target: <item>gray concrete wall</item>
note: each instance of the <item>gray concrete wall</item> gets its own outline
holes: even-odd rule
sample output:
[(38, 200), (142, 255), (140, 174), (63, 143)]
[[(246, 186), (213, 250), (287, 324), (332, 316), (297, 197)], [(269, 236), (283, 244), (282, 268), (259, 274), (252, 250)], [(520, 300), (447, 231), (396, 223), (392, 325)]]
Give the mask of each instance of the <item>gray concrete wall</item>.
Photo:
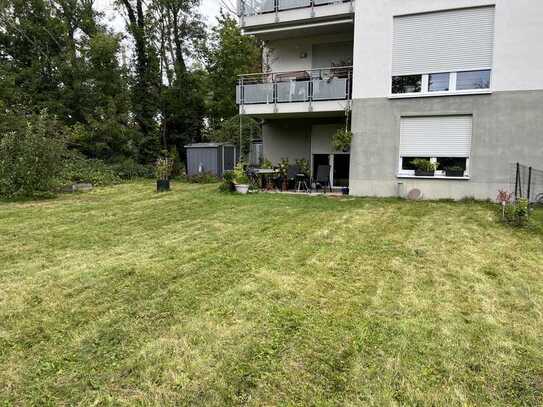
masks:
[[(419, 188), (427, 199), (474, 197), (478, 199), (495, 199), (498, 189), (511, 189), (511, 164), (517, 161), (543, 169), (543, 91), (515, 91), (511, 92), (496, 92), (490, 95), (438, 97), (394, 100), (383, 98), (353, 100), (352, 129), (354, 134), (351, 152), (351, 194), (363, 196), (396, 196), (400, 187), (404, 193), (413, 188)], [(401, 179), (397, 177), (399, 160), (400, 120), (401, 116), (422, 115), (448, 115), (452, 114), (473, 114), (473, 132), (470, 162), (470, 180), (424, 179)]]
[(293, 163), (298, 159), (304, 158), (310, 160), (310, 146), (311, 127), (305, 120), (286, 120), (271, 120), (266, 122), (263, 126), (262, 134), (263, 144), (263, 152), (264, 158), (269, 160), (274, 164), (278, 164), (282, 158), (288, 158), (289, 162)]

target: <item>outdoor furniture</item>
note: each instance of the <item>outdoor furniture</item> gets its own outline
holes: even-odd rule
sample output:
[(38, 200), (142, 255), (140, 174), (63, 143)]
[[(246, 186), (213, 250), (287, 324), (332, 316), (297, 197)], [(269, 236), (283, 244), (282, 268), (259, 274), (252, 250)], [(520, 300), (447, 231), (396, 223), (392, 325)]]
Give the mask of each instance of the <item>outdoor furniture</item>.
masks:
[(308, 179), (307, 175), (302, 173), (298, 173), (297, 175), (296, 173), (296, 192), (305, 192), (309, 193), (310, 189), (308, 183)]
[(331, 193), (332, 189), (331, 191), (330, 176), (330, 166), (328, 165), (321, 165), (317, 167), (317, 172), (316, 176), (315, 181), (318, 190), (319, 186), (323, 188), (325, 193), (326, 191), (326, 185)]
[(295, 185), (297, 174), (299, 174), (300, 170), (298, 165), (290, 165), (288, 166), (287, 175), (287, 190), (289, 189), (289, 185), (292, 184), (293, 188)]
[(277, 173), (278, 175), (278, 170), (270, 168), (255, 168), (253, 171), (260, 181), (260, 186), (262, 189), (266, 189), (268, 190), (272, 189), (273, 185), (272, 180), (272, 176), (275, 180)]

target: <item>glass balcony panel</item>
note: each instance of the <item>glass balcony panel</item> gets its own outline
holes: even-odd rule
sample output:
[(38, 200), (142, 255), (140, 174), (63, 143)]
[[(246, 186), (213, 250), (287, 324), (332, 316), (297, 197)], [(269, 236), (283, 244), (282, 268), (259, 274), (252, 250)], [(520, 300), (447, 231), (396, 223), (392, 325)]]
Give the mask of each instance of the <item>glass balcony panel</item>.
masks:
[(236, 104), (241, 104), (241, 87), (242, 86), (238, 85), (236, 87)]
[(260, 84), (249, 84), (243, 85), (243, 99), (245, 104), (271, 103), (273, 103), (273, 83), (262, 83)]
[(242, 3), (243, 11), (243, 15), (248, 16), (262, 14), (267, 12), (271, 12), (275, 11), (275, 0), (243, 0)]
[(310, 7), (311, 3), (310, 0), (278, 0), (278, 6), (279, 10), (284, 10), (298, 8), (306, 7)]
[(313, 0), (315, 6), (316, 5), (333, 4), (340, 4), (344, 2), (343, 0)]
[(309, 81), (289, 81), (287, 82), (281, 82), (277, 83), (277, 102), (304, 102), (308, 100), (309, 90)]
[(326, 100), (347, 99), (347, 86), (348, 78), (332, 78), (330, 79), (315, 79), (312, 81), (313, 89), (313, 100)]

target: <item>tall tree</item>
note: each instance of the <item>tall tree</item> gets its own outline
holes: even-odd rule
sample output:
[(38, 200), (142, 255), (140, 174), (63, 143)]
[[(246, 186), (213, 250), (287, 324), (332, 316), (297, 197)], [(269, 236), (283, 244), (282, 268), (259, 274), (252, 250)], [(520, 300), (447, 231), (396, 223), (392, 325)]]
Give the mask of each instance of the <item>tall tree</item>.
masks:
[(176, 148), (181, 155), (184, 153), (184, 145), (192, 141), (200, 140), (205, 113), (204, 96), (205, 73), (199, 66), (199, 62), (202, 58), (206, 35), (205, 25), (198, 11), (200, 0), (155, 0), (150, 3), (149, 10), (155, 28), (153, 39), (155, 46), (159, 50), (161, 71), (163, 82), (161, 89), (161, 110), (162, 122), (161, 131), (163, 143), (167, 148)]
[(132, 87), (132, 106), (135, 119), (142, 134), (141, 152), (143, 160), (150, 160), (159, 151), (158, 126), (158, 118), (160, 78), (157, 53), (150, 40), (151, 25), (144, 9), (144, 0), (118, 0), (118, 3), (126, 13), (128, 20), (127, 28), (133, 39), (135, 51), (135, 77)]
[(219, 128), (223, 122), (238, 113), (235, 98), (236, 86), (239, 75), (248, 73), (261, 72), (262, 50), (262, 44), (252, 37), (243, 35), (236, 19), (221, 12), (217, 24), (212, 31), (209, 56), (207, 60), (207, 67), (209, 74), (209, 85), (211, 92), (209, 107), (210, 125), (213, 130)]

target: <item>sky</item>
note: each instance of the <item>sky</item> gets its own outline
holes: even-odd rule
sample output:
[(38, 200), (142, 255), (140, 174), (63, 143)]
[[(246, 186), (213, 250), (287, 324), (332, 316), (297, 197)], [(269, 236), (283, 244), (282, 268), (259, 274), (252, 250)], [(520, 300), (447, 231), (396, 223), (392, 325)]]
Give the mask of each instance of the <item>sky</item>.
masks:
[[(95, 5), (98, 10), (102, 11), (106, 14), (106, 18), (109, 22), (111, 27), (113, 27), (116, 32), (120, 32), (125, 31), (125, 26), (124, 19), (115, 9), (113, 5), (113, 0), (95, 0)], [(215, 24), (215, 17), (219, 14), (220, 6), (220, 0), (201, 0), (202, 2), (200, 9), (203, 16), (208, 24)]]

